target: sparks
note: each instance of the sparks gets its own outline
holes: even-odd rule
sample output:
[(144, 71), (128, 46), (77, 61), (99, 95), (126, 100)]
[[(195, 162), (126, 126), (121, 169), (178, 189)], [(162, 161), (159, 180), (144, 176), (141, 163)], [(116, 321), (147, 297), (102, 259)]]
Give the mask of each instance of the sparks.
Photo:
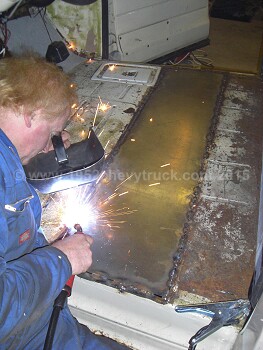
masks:
[(93, 128), (94, 126), (96, 121), (97, 115), (99, 109), (99, 105), (100, 105), (98, 102), (97, 106), (93, 121), (92, 126)]
[(90, 64), (94, 62), (94, 59), (93, 61), (90, 57), (86, 62), (86, 63)]
[(100, 137), (104, 131), (104, 129), (102, 129), (100, 133), (99, 132), (98, 137)]
[(164, 164), (160, 166), (161, 168), (164, 167), (171, 165), (169, 164), (171, 163), (168, 163)]
[(112, 108), (111, 107), (107, 101), (107, 103), (103, 103), (99, 95), (99, 102), (100, 100), (99, 105), (99, 110), (104, 111), (102, 112), (106, 112), (108, 109)]
[(153, 186), (160, 185), (159, 181), (158, 183), (149, 184), (149, 187)]
[(135, 174), (131, 174), (130, 176), (123, 181), (116, 187), (115, 192), (127, 181)]
[(72, 105), (72, 110), (74, 107), (75, 111), (72, 115), (71, 118), (72, 120), (74, 117), (79, 118), (80, 118), (80, 117), (84, 112), (84, 107), (87, 102), (85, 99), (80, 105), (77, 105), (76, 103)]
[(81, 138), (83, 139), (87, 136), (87, 132), (84, 130), (82, 130), (80, 134)]
[(108, 140), (104, 148), (104, 151), (106, 149), (110, 141), (111, 140)]
[(105, 171), (103, 171), (100, 175), (96, 182), (96, 186), (104, 176), (105, 175)]
[(111, 106), (107, 103), (106, 105), (106, 103), (102, 103), (101, 105), (100, 103), (99, 109), (104, 112), (107, 111), (110, 107)]
[(116, 67), (116, 65), (110, 65), (109, 68), (110, 71), (114, 71)]
[(74, 43), (69, 43), (68, 45), (68, 49), (73, 50), (74, 50), (75, 46)]
[(128, 193), (128, 191), (124, 191), (126, 192), (121, 193), (118, 195), (119, 197), (124, 195)]

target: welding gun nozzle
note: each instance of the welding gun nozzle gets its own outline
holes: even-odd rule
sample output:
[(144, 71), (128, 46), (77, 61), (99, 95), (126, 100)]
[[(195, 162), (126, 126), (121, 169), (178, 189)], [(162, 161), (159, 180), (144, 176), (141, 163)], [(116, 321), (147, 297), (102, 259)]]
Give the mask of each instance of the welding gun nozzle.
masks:
[(82, 228), (79, 224), (75, 224), (74, 227), (74, 229), (78, 232), (83, 232)]

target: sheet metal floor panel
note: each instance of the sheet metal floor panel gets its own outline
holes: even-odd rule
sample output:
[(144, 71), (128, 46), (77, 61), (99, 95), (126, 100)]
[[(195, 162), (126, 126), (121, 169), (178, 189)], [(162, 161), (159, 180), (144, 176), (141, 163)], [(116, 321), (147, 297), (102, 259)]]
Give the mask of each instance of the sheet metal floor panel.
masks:
[(199, 180), (199, 171), (206, 144), (206, 136), (209, 129), (222, 79), (220, 74), (201, 73), (193, 70), (178, 71), (172, 68), (165, 70), (163, 77), (140, 114), (135, 124), (128, 133), (126, 139), (115, 155), (102, 184), (97, 187), (96, 198), (106, 198), (114, 193), (115, 188), (126, 179), (117, 192), (122, 195), (114, 199), (104, 210), (118, 210), (118, 208), (126, 208), (137, 211), (128, 216), (122, 218), (125, 222), (121, 224), (120, 228), (109, 231), (109, 227), (99, 227), (93, 247), (94, 262), (91, 269), (92, 275), (87, 274), (86, 278), (102, 281), (112, 286), (153, 298), (160, 296), (164, 298), (170, 289), (169, 282), (174, 269), (174, 258), (178, 251), (186, 215), (193, 191)]

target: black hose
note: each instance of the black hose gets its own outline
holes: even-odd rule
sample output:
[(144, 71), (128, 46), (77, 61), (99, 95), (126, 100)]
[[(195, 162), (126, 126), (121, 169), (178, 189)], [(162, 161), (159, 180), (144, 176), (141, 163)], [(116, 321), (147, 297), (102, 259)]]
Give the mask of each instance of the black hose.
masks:
[(108, 59), (109, 57), (109, 17), (108, 0), (102, 0), (102, 59)]
[(60, 312), (64, 307), (65, 303), (66, 300), (68, 296), (68, 292), (66, 290), (62, 290), (59, 295), (55, 300), (51, 317), (47, 333), (43, 350), (51, 350), (53, 342), (57, 324)]

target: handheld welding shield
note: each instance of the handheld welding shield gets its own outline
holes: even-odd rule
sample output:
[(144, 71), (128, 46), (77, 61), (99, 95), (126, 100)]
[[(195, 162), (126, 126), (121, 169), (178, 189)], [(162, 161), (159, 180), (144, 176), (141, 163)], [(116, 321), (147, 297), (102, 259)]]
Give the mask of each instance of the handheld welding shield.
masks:
[(34, 157), (24, 168), (28, 182), (36, 188), (40, 192), (46, 194), (56, 192), (78, 186), (94, 182), (99, 178), (103, 168), (105, 157), (104, 149), (103, 148), (93, 129), (91, 129), (88, 137), (84, 140), (73, 144), (66, 150), (65, 150), (61, 135), (56, 135), (52, 137), (53, 148), (55, 149), (47, 153), (41, 153)]

